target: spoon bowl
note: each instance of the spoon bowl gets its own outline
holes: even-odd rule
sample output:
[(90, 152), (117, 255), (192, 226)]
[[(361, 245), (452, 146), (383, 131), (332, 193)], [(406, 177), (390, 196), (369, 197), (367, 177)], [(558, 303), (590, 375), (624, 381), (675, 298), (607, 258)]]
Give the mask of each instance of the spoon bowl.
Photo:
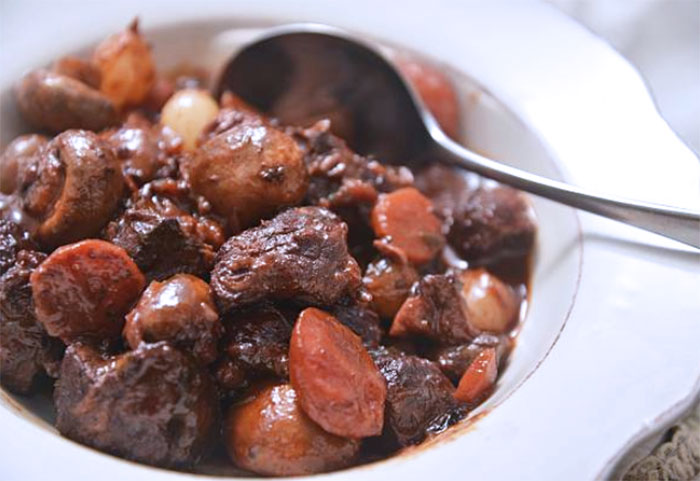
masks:
[(226, 65), (217, 86), (218, 94), (230, 91), (269, 116), (279, 119), (284, 124), (304, 124), (325, 118), (330, 119), (334, 133), (347, 140), (350, 146), (362, 154), (375, 156), (390, 163), (420, 162), (428, 158), (440, 160), (539, 196), (650, 231), (700, 249), (700, 212), (595, 194), (581, 188), (535, 175), (503, 164), (478, 154), (450, 140), (409, 84), (380, 50), (340, 29), (320, 24), (292, 24), (271, 29), (236, 53)]
[(426, 127), (426, 123), (436, 123), (417, 95), (385, 56), (372, 46), (358, 41), (342, 30), (319, 24), (299, 24), (273, 28), (256, 41), (243, 48), (225, 67), (218, 83), (217, 94), (231, 91), (267, 115), (278, 119), (284, 124), (307, 125), (315, 120), (330, 119), (334, 133), (347, 141), (352, 148), (362, 154), (375, 156), (385, 161), (397, 164), (405, 163), (431, 148), (434, 143)]

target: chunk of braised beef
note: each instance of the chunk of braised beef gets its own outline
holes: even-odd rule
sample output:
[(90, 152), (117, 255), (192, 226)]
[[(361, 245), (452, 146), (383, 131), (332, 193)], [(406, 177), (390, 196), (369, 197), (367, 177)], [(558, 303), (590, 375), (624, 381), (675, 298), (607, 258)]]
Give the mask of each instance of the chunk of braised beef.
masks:
[(492, 347), (496, 349), (496, 353), (499, 366), (503, 364), (509, 353), (511, 347), (511, 343), (508, 337), (496, 335), (488, 333), (482, 333), (476, 337), (473, 341), (467, 344), (452, 346), (441, 346), (431, 351), (427, 356), (438, 365), (444, 374), (448, 377), (456, 384), (469, 366), (479, 353), (485, 348)]
[(25, 134), (17, 137), (11, 141), (0, 155), (0, 193), (9, 195), (15, 192), (18, 186), (19, 180), (24, 174), (24, 172), (31, 160), (31, 157), (37, 154), (46, 144), (48, 140), (45, 136), (36, 134)]
[(356, 300), (346, 300), (332, 307), (329, 311), (338, 321), (350, 329), (361, 338), (364, 345), (369, 348), (378, 346), (383, 333), (380, 324), (379, 316), (366, 303)]
[(222, 108), (217, 115), (215, 119), (204, 128), (201, 133), (198, 142), (201, 145), (207, 141), (228, 130), (244, 123), (258, 124), (265, 121), (262, 117), (244, 109), (234, 108)]
[(482, 264), (508, 257), (523, 256), (532, 249), (536, 229), (529, 202), (523, 193), (510, 187), (482, 180), (472, 175), (463, 175), (448, 167), (435, 164), (422, 172), (416, 177), (416, 185), (432, 199), (437, 211), (449, 228), (448, 242), (460, 256), (471, 262)]
[(216, 296), (219, 309), (222, 313), (264, 300), (283, 300), (292, 299), (298, 302), (319, 305), (332, 305), (344, 296), (354, 293), (360, 286), (360, 269), (356, 261), (350, 256), (346, 242), (347, 225), (331, 212), (320, 207), (301, 207), (286, 210), (274, 218), (229, 239), (220, 249), (212, 273), (211, 284)]
[(17, 254), (24, 249), (36, 249), (35, 245), (31, 240), (28, 233), (17, 224), (11, 221), (0, 218), (0, 275), (4, 274), (10, 267), (14, 265)]
[(29, 279), (32, 272), (45, 258), (45, 254), (28, 250), (21, 250), (14, 256), (13, 264), (0, 278), (0, 382), (10, 390), (20, 393), (27, 393), (31, 391), (37, 378), (46, 371), (55, 376), (56, 364), (62, 353), (62, 343), (56, 339), (50, 338), (35, 317), (31, 286)]
[(224, 232), (220, 224), (209, 216), (196, 213), (186, 185), (172, 180), (162, 180), (147, 184), (134, 194), (123, 213), (108, 225), (105, 231), (105, 238), (126, 250), (149, 280), (162, 280), (178, 273), (186, 273), (206, 278), (213, 264), (216, 250), (224, 240)]
[(379, 194), (412, 185), (413, 176), (410, 170), (405, 167), (385, 165), (376, 160), (362, 156), (349, 149), (344, 141), (331, 133), (329, 121), (320, 121), (308, 129), (292, 127), (287, 128), (287, 132), (293, 135), (302, 149), (310, 178), (309, 186), (304, 203), (330, 208), (349, 225), (348, 245), (353, 255), (361, 265), (366, 265), (375, 254), (372, 244), (374, 234), (370, 224), (370, 214)]
[(142, 344), (135, 350), (116, 356), (104, 356), (91, 347), (78, 343), (68, 346), (54, 393), (57, 416), (56, 426), (60, 433), (79, 442), (116, 455), (154, 465), (177, 466), (189, 465), (197, 461), (207, 451), (219, 422), (219, 409), (216, 390), (208, 374), (190, 357), (164, 342), (153, 344)]
[(225, 398), (234, 398), (258, 380), (267, 378), (287, 380), (289, 376), (288, 359), (289, 342), (295, 314), (285, 312), (266, 303), (256, 306), (231, 312), (224, 320), (225, 336), (222, 342), (222, 355), (212, 367), (212, 371), (221, 395)]
[(292, 323), (278, 310), (274, 307), (262, 305), (257, 307), (233, 313), (226, 318), (226, 338), (224, 342), (224, 350), (229, 357), (242, 365), (246, 371), (256, 376), (271, 375), (284, 379), (288, 378), (288, 350), (292, 327)]
[(414, 336), (426, 338), (447, 345), (461, 344), (472, 340), (478, 333), (469, 321), (466, 304), (461, 292), (462, 285), (458, 277), (452, 271), (445, 274), (432, 274), (424, 276), (418, 283), (413, 286), (411, 294), (404, 302), (394, 318), (389, 334), (397, 337)]
[(233, 398), (244, 391), (249, 385), (249, 379), (248, 374), (243, 365), (224, 354), (212, 366), (210, 370), (219, 392), (222, 399)]
[(535, 232), (535, 225), (530, 213), (531, 209), (523, 193), (506, 186), (496, 186), (494, 187), (483, 187), (475, 191), (466, 204), (460, 207), (455, 214), (455, 221), (448, 237), (449, 240), (458, 253), (466, 259), (481, 262), (507, 257), (524, 255), (533, 247)]
[(377, 161), (357, 154), (348, 148), (345, 142), (331, 133), (329, 121), (320, 121), (306, 129), (292, 127), (287, 129), (297, 140), (305, 155), (305, 159), (311, 178), (306, 198), (309, 203), (335, 209), (352, 205), (356, 206), (373, 205), (378, 193), (391, 191), (413, 185), (413, 175), (407, 167), (385, 165)]
[(391, 445), (401, 447), (419, 443), (430, 433), (440, 432), (461, 419), (466, 413), (464, 407), (453, 398), (455, 389), (450, 381), (433, 362), (419, 357), (405, 354), (395, 349), (383, 347), (369, 351), (387, 384), (387, 393), (385, 413), (385, 423), (382, 440)]

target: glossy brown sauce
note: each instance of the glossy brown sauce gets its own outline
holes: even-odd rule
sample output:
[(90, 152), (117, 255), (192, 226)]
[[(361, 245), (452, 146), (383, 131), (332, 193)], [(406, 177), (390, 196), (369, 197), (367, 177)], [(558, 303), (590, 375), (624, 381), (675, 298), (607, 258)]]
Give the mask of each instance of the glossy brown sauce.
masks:
[[(512, 288), (517, 295), (519, 306), (517, 323), (501, 336), (506, 337), (506, 346), (500, 356), (498, 374), (500, 375), (507, 366), (509, 356), (515, 344), (521, 323), (524, 319), (529, 301), (533, 253), (531, 248), (527, 252), (506, 256), (484, 256), (483, 260), (469, 262), (463, 259), (455, 249), (450, 248), (447, 256), (443, 255), (443, 259), (435, 259), (420, 266), (418, 272), (422, 278), (431, 275), (444, 275), (452, 268), (457, 270), (469, 268), (482, 267)], [(192, 468), (178, 468), (190, 472), (224, 475), (251, 475), (234, 466), (229, 459), (232, 448), (227, 454), (223, 440), (217, 439), (211, 451)], [(32, 406), (32, 411), (40, 414), (45, 421), (54, 424), (56, 420), (53, 408), (52, 398), (54, 394), (53, 384), (54, 380), (44, 375), (40, 375), (36, 380), (34, 395), (30, 398), (18, 396), (26, 406)], [(376, 461), (394, 453), (414, 450), (413, 446), (397, 449), (393, 443), (389, 449), (384, 439), (377, 437), (364, 443), (359, 450), (360, 456), (353, 461), (354, 465), (367, 463)], [(420, 356), (427, 357), (438, 348), (443, 347), (438, 339), (389, 339), (385, 333), (381, 340), (381, 344), (392, 345), (406, 351), (410, 354), (416, 354), (415, 359)], [(354, 250), (350, 252), (358, 258), (359, 267), (355, 264), (348, 268), (365, 270), (367, 264), (371, 259), (387, 253), (372, 246), (372, 237), (373, 233), (369, 230), (355, 227), (351, 224), (349, 234), (350, 239), (356, 238), (360, 239), (359, 244), (365, 243), (363, 252), (358, 256)], [(9, 219), (22, 225), (32, 233), (37, 227), (37, 220), (31, 218), (24, 213), (19, 205), (8, 196), (0, 195), (0, 212), (4, 218)], [(200, 87), (206, 82), (207, 74), (200, 69), (189, 66), (180, 68), (177, 72), (166, 75), (176, 88), (184, 88)], [(354, 443), (346, 443), (345, 449), (352, 454), (343, 455), (340, 460), (332, 460), (325, 464), (321, 463), (319, 467), (315, 468), (318, 472), (347, 466), (346, 458), (354, 456), (356, 447)], [(428, 442), (441, 434), (456, 422), (457, 418), (443, 419), (442, 424), (431, 426), (426, 438)], [(156, 105), (162, 106), (162, 100), (172, 93), (167, 85), (155, 86), (154, 90), (161, 89), (155, 93), (161, 98), (149, 99)], [(280, 311), (288, 310), (294, 312), (294, 318), (298, 314), (299, 306), (285, 300), (274, 299), (277, 307)], [(445, 99), (440, 95), (436, 95), (436, 102), (444, 104), (438, 106), (443, 116), (447, 117), (449, 122), (454, 122), (452, 110), (444, 105)], [(433, 374), (428, 367), (420, 364), (420, 358), (409, 367), (416, 372), (425, 372), (426, 380)], [(230, 419), (241, 419), (248, 420), (252, 417), (251, 425), (259, 428), (249, 411), (230, 416)], [(282, 166), (271, 175), (263, 176), (263, 182), (277, 182), (277, 178), (286, 166)], [(227, 397), (220, 402), (225, 411), (245, 399), (241, 398), (234, 401)], [(325, 298), (321, 297), (312, 299), (313, 304), (332, 304), (342, 296), (337, 296), (326, 302)], [(173, 212), (181, 210), (173, 207), (157, 213), (165, 218), (174, 217)], [(294, 435), (304, 436), (312, 435), (317, 426), (312, 429), (304, 430), (297, 425), (300, 431)], [(352, 351), (335, 356), (343, 363), (352, 358)], [(117, 346), (111, 346), (114, 351), (122, 351), (127, 349), (126, 344), (122, 345), (123, 341), (117, 341)], [(379, 354), (373, 361), (379, 363), (392, 364)], [(348, 127), (342, 118), (335, 118), (341, 130)], [(387, 331), (390, 326), (390, 320), (382, 319), (382, 328)], [(268, 392), (287, 392), (288, 388), (269, 388)], [(268, 406), (274, 400), (256, 400), (262, 406)], [(348, 429), (347, 423), (343, 424), (334, 419), (332, 426), (341, 425), (342, 429)], [(240, 270), (232, 273), (233, 277), (241, 275), (248, 268), (244, 266)], [(458, 84), (464, 80), (457, 75), (451, 79), (454, 83)], [(450, 406), (444, 410), (452, 409), (450, 395), (450, 402), (438, 399), (434, 402), (442, 402)], [(262, 258), (268, 246), (263, 245), (264, 249), (254, 255)], [(457, 125), (451, 125), (447, 130), (456, 135)], [(477, 406), (484, 399), (479, 399), (476, 403), (467, 405), (469, 410)], [(137, 350), (138, 341), (131, 341), (133, 352)], [(274, 259), (269, 262), (262, 268), (273, 268)], [(466, 416), (466, 411), (460, 411), (457, 416), (461, 419)], [(311, 452), (309, 456), (322, 457), (322, 453)], [(262, 302), (266, 302), (264, 290), (259, 296)], [(124, 452), (111, 450), (120, 455), (129, 455), (128, 451)], [(154, 464), (169, 464), (155, 458)], [(456, 178), (462, 178), (460, 173), (455, 172), (451, 174)], [(200, 275), (209, 281), (209, 272)], [(232, 297), (232, 303), (238, 302), (239, 297)], [(175, 403), (177, 409), (184, 410), (183, 406)], [(324, 441), (332, 445), (335, 441), (331, 439)], [(284, 409), (289, 409), (289, 403), (283, 404)], [(455, 189), (460, 189), (465, 186), (456, 185)], [(151, 114), (152, 119), (157, 119), (157, 115)], [(281, 436), (281, 442), (286, 442), (285, 437)], [(294, 412), (292, 416), (304, 416)], [(331, 112), (332, 116), (338, 117), (337, 113)], [(253, 444), (252, 450), (260, 447)], [(193, 218), (187, 222), (196, 223)], [(207, 212), (212, 207), (207, 204)], [(255, 221), (262, 216), (254, 216)], [(365, 349), (360, 346), (352, 349)], [(223, 295), (219, 294), (219, 299), (223, 299)], [(313, 380), (313, 375), (306, 376)], [(62, 432), (67, 429), (64, 424)], [(247, 244), (254, 244), (254, 240)], [(322, 405), (322, 401), (315, 404)], [(451, 102), (456, 99), (447, 99)], [(154, 361), (157, 366), (159, 361)], [(295, 200), (295, 204), (301, 203)], [(357, 340), (355, 344), (361, 344)], [(169, 362), (173, 360), (165, 358)], [(309, 293), (303, 292), (304, 296)], [(276, 451), (272, 450), (273, 456)], [(431, 193), (427, 192), (429, 198)], [(254, 466), (250, 469), (256, 470)], [(326, 412), (324, 416), (329, 416)], [(439, 384), (440, 380), (435, 382)], [(465, 185), (469, 184), (468, 180)]]

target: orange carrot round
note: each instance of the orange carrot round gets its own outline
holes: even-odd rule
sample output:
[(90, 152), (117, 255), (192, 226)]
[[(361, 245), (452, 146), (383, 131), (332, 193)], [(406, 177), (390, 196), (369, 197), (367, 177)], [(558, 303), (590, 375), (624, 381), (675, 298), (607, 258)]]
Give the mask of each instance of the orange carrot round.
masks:
[(423, 264), (431, 260), (443, 246), (445, 241), (442, 232), (442, 224), (433, 212), (433, 203), (416, 189), (411, 187), (406, 187), (380, 196), (371, 213), (371, 220), (373, 229), (377, 237), (384, 238), (387, 242), (404, 251), (408, 260), (415, 264)]
[(484, 399), (492, 390), (498, 373), (497, 364), (497, 356), (495, 348), (490, 347), (481, 351), (467, 369), (463, 375), (454, 394), (455, 398), (461, 401), (469, 403), (476, 403)]

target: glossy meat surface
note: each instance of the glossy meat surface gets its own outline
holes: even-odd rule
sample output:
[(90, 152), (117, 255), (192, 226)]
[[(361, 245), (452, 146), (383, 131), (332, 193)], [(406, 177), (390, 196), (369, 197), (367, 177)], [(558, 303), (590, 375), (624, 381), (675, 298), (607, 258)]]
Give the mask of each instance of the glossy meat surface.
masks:
[(223, 393), (236, 392), (248, 386), (255, 380), (266, 377), (288, 379), (289, 373), (289, 341), (292, 329), (292, 322), (279, 310), (270, 306), (262, 305), (231, 313), (225, 320), (226, 334), (223, 343), (223, 357), (216, 368), (216, 378)]
[(189, 465), (197, 461), (210, 445), (218, 422), (219, 410), (215, 389), (207, 373), (191, 358), (164, 342), (142, 346), (135, 350), (113, 357), (103, 356), (89, 346), (75, 343), (67, 348), (54, 394), (57, 413), (57, 428), (64, 435), (84, 444), (124, 457), (155, 465)]
[(457, 276), (451, 273), (441, 275), (432, 274), (424, 277), (415, 285), (413, 291), (400, 308), (394, 319), (390, 331), (390, 336), (419, 336), (446, 344), (454, 344), (472, 340), (479, 332), (472, 326), (468, 316), (467, 306), (461, 292), (462, 285)]
[(43, 135), (31, 134), (18, 136), (11, 142), (7, 146), (0, 157), (0, 193), (11, 194), (17, 189), (19, 180), (31, 159), (48, 141)]
[(382, 347), (371, 352), (376, 364), (386, 381), (387, 389), (384, 435), (387, 442), (403, 446), (419, 443), (428, 433), (441, 431), (462, 418), (465, 413), (453, 396), (455, 389), (450, 381), (435, 364), (426, 359), (402, 353), (394, 349)]
[(35, 251), (23, 250), (18, 252), (13, 261), (13, 265), (0, 277), (0, 383), (12, 391), (25, 394), (31, 391), (38, 376), (48, 368), (55, 375), (55, 364), (60, 358), (62, 348), (59, 341), (50, 338), (36, 318), (29, 279), (32, 272), (45, 259), (46, 255)]
[(480, 188), (470, 197), (467, 204), (462, 206), (456, 211), (455, 222), (449, 234), (449, 240), (456, 250), (467, 259), (481, 260), (525, 254), (531, 249), (534, 242), (535, 226), (531, 216), (530, 207), (522, 193), (505, 185), (491, 188)]
[(448, 242), (460, 256), (469, 261), (484, 263), (504, 258), (524, 255), (532, 249), (536, 228), (529, 203), (523, 193), (509, 187), (478, 180), (474, 178), (468, 179), (451, 168), (441, 165), (433, 165), (422, 172), (417, 178), (417, 186), (432, 199), (445, 221), (449, 229)]
[(487, 333), (482, 333), (475, 338), (472, 342), (465, 344), (453, 346), (444, 346), (436, 349), (427, 356), (438, 365), (445, 375), (449, 377), (456, 385), (464, 373), (471, 363), (483, 349), (491, 347), (495, 349), (499, 366), (507, 356), (511, 347), (511, 342), (505, 337)]
[(314, 207), (302, 207), (287, 210), (273, 219), (229, 239), (220, 249), (212, 274), (211, 284), (221, 311), (225, 312), (235, 307), (242, 307), (264, 299), (294, 299), (312, 304), (331, 305), (345, 294), (353, 292), (360, 286), (360, 270), (355, 260), (349, 255), (346, 242), (347, 226), (333, 214), (325, 209)]
[(348, 300), (350, 301), (341, 302), (332, 307), (329, 311), (339, 322), (347, 327), (361, 338), (366, 347), (375, 347), (380, 343), (383, 333), (379, 316), (370, 306), (363, 302), (355, 300)]
[(213, 219), (191, 213), (186, 204), (190, 203), (189, 194), (173, 181), (166, 181), (147, 184), (133, 196), (123, 213), (106, 227), (105, 237), (111, 242), (125, 249), (149, 279), (162, 280), (178, 273), (187, 273), (206, 278), (213, 263), (216, 249), (220, 246), (224, 238), (223, 227)]
[(16, 256), (18, 252), (24, 249), (31, 250), (37, 248), (30, 239), (29, 234), (14, 222), (0, 218), (0, 276), (14, 265)]
[(290, 132), (294, 135), (303, 149), (310, 176), (310, 185), (306, 198), (309, 203), (333, 209), (361, 204), (372, 205), (379, 193), (392, 191), (412, 184), (413, 178), (410, 170), (405, 167), (389, 166), (362, 156), (349, 149), (344, 141), (331, 133), (329, 122), (321, 121), (307, 129), (290, 128)]

